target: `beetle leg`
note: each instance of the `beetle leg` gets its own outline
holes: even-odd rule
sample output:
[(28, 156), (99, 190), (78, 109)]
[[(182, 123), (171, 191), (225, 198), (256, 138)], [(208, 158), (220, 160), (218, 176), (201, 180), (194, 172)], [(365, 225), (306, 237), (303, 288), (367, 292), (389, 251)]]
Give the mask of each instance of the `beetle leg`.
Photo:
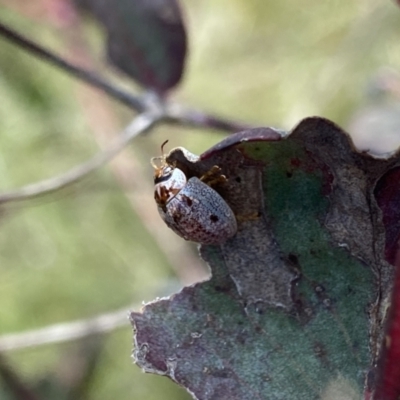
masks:
[(201, 175), (200, 180), (210, 186), (212, 186), (221, 183), (225, 183), (227, 180), (226, 176), (222, 174), (222, 170), (219, 166), (215, 165), (208, 171), (202, 176)]

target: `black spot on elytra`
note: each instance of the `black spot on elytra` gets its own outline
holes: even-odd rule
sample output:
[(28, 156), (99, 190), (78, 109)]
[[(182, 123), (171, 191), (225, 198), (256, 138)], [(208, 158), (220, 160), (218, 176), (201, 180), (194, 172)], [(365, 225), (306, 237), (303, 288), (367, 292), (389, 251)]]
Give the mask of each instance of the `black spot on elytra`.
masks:
[(235, 178), (235, 180), (237, 183), (241, 183), (241, 176), (240, 178), (239, 176)]
[(185, 200), (188, 206), (191, 207), (193, 203), (191, 199), (192, 198), (190, 198), (186, 196), (185, 195)]
[(215, 222), (214, 223), (219, 221), (219, 217), (215, 215), (211, 215), (210, 218), (211, 222)]
[(286, 174), (287, 178), (291, 178), (293, 175), (293, 173), (288, 171), (287, 173), (286, 171)]

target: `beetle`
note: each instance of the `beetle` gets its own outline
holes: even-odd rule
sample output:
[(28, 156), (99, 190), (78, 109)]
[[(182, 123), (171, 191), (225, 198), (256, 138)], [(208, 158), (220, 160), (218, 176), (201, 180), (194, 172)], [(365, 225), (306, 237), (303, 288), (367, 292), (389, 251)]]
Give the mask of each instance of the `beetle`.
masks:
[[(200, 178), (195, 176), (188, 178), (181, 169), (167, 162), (163, 150), (167, 141), (161, 145), (162, 156), (152, 158), (151, 163), (155, 170), (154, 180), (155, 188), (154, 196), (160, 215), (170, 229), (186, 240), (209, 245), (220, 245), (236, 234), (237, 230), (237, 223), (236, 218), (232, 210), (225, 200), (210, 185), (228, 180), (221, 173), (221, 167), (214, 166)], [(183, 148), (180, 148), (190, 160), (198, 157)], [(161, 161), (159, 166), (157, 161)]]

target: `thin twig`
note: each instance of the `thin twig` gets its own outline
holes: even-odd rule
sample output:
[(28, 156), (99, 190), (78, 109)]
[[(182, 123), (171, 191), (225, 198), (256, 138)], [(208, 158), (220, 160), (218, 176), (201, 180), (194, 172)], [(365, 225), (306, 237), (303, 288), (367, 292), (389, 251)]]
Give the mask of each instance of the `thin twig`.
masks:
[[(151, 107), (146, 96), (136, 96), (117, 87), (95, 73), (84, 69), (70, 62), (65, 60), (51, 51), (23, 36), (0, 22), (0, 36), (6, 39), (28, 52), (44, 60), (83, 81), (93, 86), (102, 90), (110, 96), (128, 106), (140, 112), (147, 110)], [(178, 105), (167, 105), (165, 112), (165, 117), (168, 122), (200, 128), (209, 128), (230, 133), (250, 128), (250, 125), (234, 121), (198, 111), (183, 108)]]
[(0, 193), (0, 204), (13, 201), (25, 200), (56, 191), (69, 185), (77, 182), (102, 166), (106, 164), (130, 143), (132, 139), (150, 128), (162, 118), (162, 114), (158, 113), (145, 113), (136, 117), (132, 122), (115, 140), (106, 150), (99, 153), (89, 160), (80, 165), (74, 167), (65, 173), (54, 177), (31, 184), (22, 187), (11, 191)]
[(5, 24), (0, 23), (0, 35), (21, 48), (42, 59), (83, 81), (102, 90), (109, 95), (139, 112), (144, 111), (146, 107), (142, 99), (116, 87), (104, 79), (93, 72), (88, 71), (65, 60), (61, 57), (48, 50), (4, 25)]
[(198, 110), (185, 108), (177, 104), (170, 103), (165, 106), (165, 115), (166, 121), (171, 123), (189, 126), (194, 128), (211, 129), (230, 133), (242, 131), (256, 127), (255, 125), (248, 124), (223, 118), (208, 114)]
[(102, 314), (96, 317), (69, 322), (51, 325), (38, 329), (20, 333), (9, 334), (0, 336), (0, 352), (8, 351), (27, 348), (75, 340), (97, 334), (101, 334), (125, 327), (129, 327), (128, 318), (129, 311), (127, 307), (126, 308), (109, 313)]

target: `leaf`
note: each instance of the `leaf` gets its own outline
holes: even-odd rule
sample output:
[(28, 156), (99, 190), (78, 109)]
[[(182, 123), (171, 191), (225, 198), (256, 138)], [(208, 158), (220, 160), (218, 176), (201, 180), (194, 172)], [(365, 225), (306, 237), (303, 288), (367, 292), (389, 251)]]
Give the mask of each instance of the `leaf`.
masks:
[(75, 0), (77, 4), (93, 14), (104, 26), (108, 35), (107, 51), (110, 62), (144, 86), (162, 93), (176, 86), (182, 78), (187, 47), (187, 41), (185, 29), (177, 0)]
[(167, 158), (190, 175), (200, 176), (215, 165), (220, 165), (229, 182), (217, 189), (235, 212), (239, 225), (238, 234), (221, 246), (201, 246), (200, 253), (212, 270), (211, 280), (187, 287), (172, 297), (147, 304), (141, 313), (131, 313), (131, 320), (135, 330), (135, 362), (145, 371), (166, 375), (184, 387), (197, 399), (360, 399), (363, 393), (371, 398), (381, 381), (376, 366), (384, 358), (381, 346), (394, 275), (394, 268), (385, 258), (385, 226), (382, 220), (381, 205), (375, 198), (375, 184), (382, 175), (397, 165), (396, 156), (384, 161), (355, 151), (348, 135), (330, 121), (316, 117), (303, 120), (287, 138), (270, 128), (250, 130), (232, 135), (201, 156), (194, 164), (185, 159), (181, 150), (174, 149)]
[(397, 400), (400, 396), (400, 246), (400, 168), (396, 167), (389, 170), (378, 182), (375, 189), (375, 196), (382, 211), (382, 220), (384, 224), (386, 237), (385, 250), (385, 258), (393, 265), (395, 265), (397, 270), (393, 285), (391, 302), (392, 306), (389, 313), (386, 329), (385, 338), (385, 343), (380, 362), (380, 369), (377, 382), (376, 398), (381, 398), (387, 400)]

